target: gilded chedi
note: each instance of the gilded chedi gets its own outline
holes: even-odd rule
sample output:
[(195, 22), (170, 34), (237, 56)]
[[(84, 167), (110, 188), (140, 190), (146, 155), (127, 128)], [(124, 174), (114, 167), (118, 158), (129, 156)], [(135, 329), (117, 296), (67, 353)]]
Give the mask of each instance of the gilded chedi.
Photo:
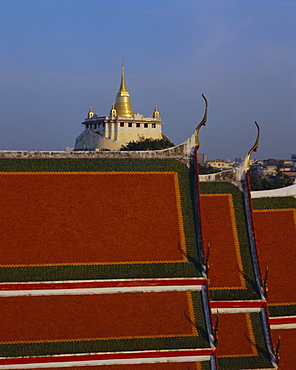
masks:
[(131, 141), (136, 141), (142, 138), (162, 139), (162, 125), (164, 124), (161, 119), (157, 107), (155, 106), (152, 117), (145, 117), (139, 113), (135, 114), (130, 101), (130, 96), (126, 89), (124, 70), (124, 65), (122, 65), (121, 81), (119, 91), (116, 96), (115, 105), (113, 102), (110, 111), (109, 116), (100, 116), (93, 112), (91, 105), (85, 121), (81, 123), (84, 125), (85, 129), (76, 139), (75, 148), (76, 151), (89, 151), (112, 150), (118, 150), (124, 145)]

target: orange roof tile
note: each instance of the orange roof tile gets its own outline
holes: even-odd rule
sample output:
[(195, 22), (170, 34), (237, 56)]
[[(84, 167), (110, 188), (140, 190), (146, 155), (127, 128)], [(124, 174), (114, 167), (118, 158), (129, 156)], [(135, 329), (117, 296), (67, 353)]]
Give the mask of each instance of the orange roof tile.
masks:
[(281, 338), (280, 345), (280, 357), (279, 370), (291, 370), (295, 368), (296, 341), (296, 329), (283, 329), (281, 330), (272, 330), (271, 332), (273, 339), (273, 343), (276, 348), (278, 341), (278, 335), (280, 334)]
[(267, 263), (269, 268), (268, 279), (268, 301), (270, 305), (283, 304), (296, 304), (295, 277), (295, 269), (296, 251), (295, 247), (296, 233), (296, 209), (279, 209), (275, 210), (258, 210), (254, 211), (254, 220), (257, 244), (262, 273), (264, 273)]
[(242, 264), (235, 221), (234, 208), (231, 194), (202, 194), (200, 199), (201, 207), (201, 218), (203, 238), (205, 246), (210, 242), (210, 261), (209, 276), (211, 289), (232, 288), (245, 288), (245, 282), (242, 276), (243, 269)]
[[(272, 364), (272, 357), (266, 344), (265, 333), (262, 320), (264, 316), (262, 313), (256, 312), (250, 312), (248, 313), (220, 313), (219, 317), (218, 332), (218, 342), (217, 346), (218, 354), (218, 361), (219, 369), (245, 369), (274, 368)], [(214, 315), (213, 325), (216, 326), (216, 315)]]
[(0, 343), (51, 341), (65, 341), (134, 338), (147, 338), (173, 336), (187, 336), (198, 335), (195, 325), (191, 293), (187, 292), (176, 292), (148, 293), (131, 293), (84, 295), (34, 296), (2, 297), (0, 308)]
[(1, 176), (0, 181), (1, 190), (5, 195), (2, 199), (0, 209), (1, 223), (0, 227), (1, 237), (0, 259), (2, 266), (13, 265), (80, 264), (112, 263), (144, 261), (183, 261), (185, 244), (178, 185), (177, 173), (154, 172), (134, 173), (130, 172), (62, 173), (46, 173), (7, 173)]
[[(252, 323), (250, 317), (249, 313), (236, 313), (232, 314), (219, 314), (218, 337), (218, 343), (219, 357), (229, 357), (236, 356), (234, 357), (245, 356), (257, 356), (258, 354), (255, 343)], [(213, 322), (215, 323), (217, 319), (217, 315), (213, 315)]]

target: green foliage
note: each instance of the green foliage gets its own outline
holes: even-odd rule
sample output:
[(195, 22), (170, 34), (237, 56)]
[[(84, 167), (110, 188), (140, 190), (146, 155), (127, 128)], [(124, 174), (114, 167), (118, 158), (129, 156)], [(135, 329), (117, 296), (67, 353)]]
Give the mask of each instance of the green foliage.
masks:
[(270, 180), (266, 179), (265, 178), (261, 179), (256, 176), (251, 172), (250, 173), (250, 186), (252, 191), (260, 190), (264, 190), (271, 189), (272, 187), (272, 183)]
[(158, 150), (165, 149), (171, 147), (175, 145), (166, 137), (165, 136), (161, 139), (144, 138), (144, 136), (142, 136), (136, 141), (131, 141), (120, 149), (122, 151), (137, 151)]
[(218, 169), (216, 169), (209, 165), (210, 166), (206, 166), (204, 165), (198, 164), (199, 174), (207, 174), (220, 172), (220, 170)]
[(283, 173), (282, 168), (283, 170), (283, 165), (279, 164), (277, 167), (277, 173), (273, 180), (273, 184), (275, 188), (278, 188), (288, 186), (293, 184), (293, 181), (288, 175)]
[(259, 178), (256, 176), (251, 172), (250, 173), (250, 183), (251, 189), (252, 191), (261, 190), (266, 190), (279, 188), (291, 185), (293, 184), (293, 180), (287, 175), (282, 172), (282, 168), (279, 164), (277, 167), (277, 173), (276, 175), (272, 177), (272, 181), (266, 178)]

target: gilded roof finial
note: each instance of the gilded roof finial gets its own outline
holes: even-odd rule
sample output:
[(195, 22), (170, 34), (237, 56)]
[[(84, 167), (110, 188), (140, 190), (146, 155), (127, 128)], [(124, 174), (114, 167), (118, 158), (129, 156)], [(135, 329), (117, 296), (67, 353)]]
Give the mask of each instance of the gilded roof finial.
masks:
[(260, 128), (257, 122), (255, 120), (255, 124), (257, 128), (257, 137), (255, 142), (253, 146), (248, 153), (247, 158), (247, 170), (251, 169), (250, 168), (250, 158), (252, 153), (257, 151), (258, 145), (259, 145), (260, 133)]
[(195, 131), (195, 148), (198, 149), (199, 147), (199, 145), (198, 134), (201, 127), (206, 125), (208, 109), (208, 103), (206, 98), (203, 93), (202, 95), (203, 99), (204, 99), (206, 104), (205, 109), (204, 116), (202, 120), (197, 127)]
[(117, 113), (116, 109), (115, 108), (114, 102), (113, 101), (110, 112), (110, 115), (112, 118), (116, 117)]
[(126, 88), (124, 76), (124, 64), (122, 64), (122, 69), (121, 80), (120, 89), (118, 93), (117, 92), (116, 100), (114, 108), (115, 108), (117, 112), (117, 116), (122, 117), (133, 117), (134, 113), (132, 106), (131, 106), (129, 93), (126, 90)]
[(92, 106), (90, 106), (88, 114), (88, 118), (93, 118), (94, 116), (94, 114), (92, 110)]
[(124, 65), (122, 62), (122, 72), (121, 79), (121, 83), (119, 91), (122, 92), (126, 92), (126, 88), (124, 74)]
[(275, 356), (278, 363), (279, 365), (280, 359), (280, 352), (281, 340), (281, 336), (279, 332), (278, 337), (278, 341), (275, 349), (274, 350)]
[(153, 113), (153, 118), (159, 118), (159, 113), (157, 105), (155, 105)]

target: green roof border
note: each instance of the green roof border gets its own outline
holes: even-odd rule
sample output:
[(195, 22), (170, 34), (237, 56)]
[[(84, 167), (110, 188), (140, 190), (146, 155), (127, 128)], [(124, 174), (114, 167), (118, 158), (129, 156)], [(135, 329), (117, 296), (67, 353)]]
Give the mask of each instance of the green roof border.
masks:
[(254, 210), (285, 209), (296, 209), (296, 199), (293, 197), (264, 197), (262, 198), (253, 198), (252, 201), (252, 207)]

